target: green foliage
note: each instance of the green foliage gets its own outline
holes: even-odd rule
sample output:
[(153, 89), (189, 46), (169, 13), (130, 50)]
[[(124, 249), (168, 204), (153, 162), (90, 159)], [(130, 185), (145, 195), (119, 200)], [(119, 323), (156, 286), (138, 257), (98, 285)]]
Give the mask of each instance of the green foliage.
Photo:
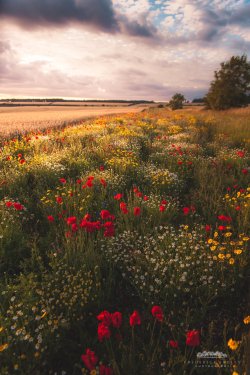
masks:
[(183, 107), (183, 102), (185, 101), (185, 97), (181, 94), (180, 93), (176, 93), (171, 99), (169, 103), (169, 107), (173, 110), (182, 109)]
[(208, 93), (206, 97), (206, 103), (208, 107), (214, 109), (218, 110), (222, 110), (227, 109), (233, 107), (239, 107), (246, 106), (249, 101), (248, 95), (250, 91), (250, 62), (247, 61), (247, 55), (240, 56), (232, 56), (230, 60), (225, 62), (221, 63), (221, 69), (214, 72), (215, 78), (212, 82)]

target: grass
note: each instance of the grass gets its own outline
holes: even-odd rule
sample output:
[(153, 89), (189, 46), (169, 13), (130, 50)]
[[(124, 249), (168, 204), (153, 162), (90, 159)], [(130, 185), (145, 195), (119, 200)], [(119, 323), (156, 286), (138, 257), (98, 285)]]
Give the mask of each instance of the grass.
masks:
[[(113, 375), (132, 374), (162, 375), (197, 374), (247, 374), (249, 349), (248, 326), (250, 321), (248, 300), (249, 256), (249, 129), (250, 113), (249, 109), (218, 112), (190, 109), (172, 112), (165, 108), (152, 108), (142, 112), (97, 117), (80, 124), (59, 129), (45, 129), (29, 133), (25, 127), (21, 136), (13, 138), (7, 133), (1, 137), (0, 182), (0, 374), (40, 375), (60, 373), (73, 375), (88, 374)], [(227, 356), (224, 367), (210, 363), (213, 367), (197, 367), (197, 354), (204, 351), (221, 352)]]

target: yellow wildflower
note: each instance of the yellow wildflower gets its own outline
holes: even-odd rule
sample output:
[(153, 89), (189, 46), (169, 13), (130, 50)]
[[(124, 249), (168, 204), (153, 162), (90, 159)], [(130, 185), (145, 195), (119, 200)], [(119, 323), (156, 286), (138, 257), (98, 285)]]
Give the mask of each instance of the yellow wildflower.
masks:
[(7, 344), (9, 343), (5, 343), (5, 344), (0, 345), (0, 352), (1, 352), (7, 349), (9, 345)]
[(232, 235), (232, 233), (230, 232), (228, 232), (223, 235), (226, 237), (231, 237)]
[(235, 249), (234, 252), (236, 255), (240, 255), (242, 252), (242, 250), (240, 249)]
[(215, 238), (219, 237), (218, 236), (218, 232), (215, 232), (214, 235)]
[(218, 258), (222, 260), (225, 258), (225, 255), (221, 253), (219, 255), (218, 253)]
[(212, 252), (213, 251), (216, 249), (216, 246), (213, 246), (210, 248)]
[(229, 264), (232, 265), (235, 263), (235, 260), (232, 258), (229, 259)]
[(239, 373), (235, 371), (231, 374), (234, 375), (239, 375)]
[(236, 350), (238, 347), (240, 343), (240, 341), (236, 341), (231, 338), (232, 339), (229, 339), (228, 343), (228, 347), (232, 350)]
[(213, 239), (208, 239), (207, 243), (208, 241), (208, 245), (209, 244), (213, 243)]
[(0, 327), (0, 334), (4, 329), (4, 327)]
[(243, 321), (245, 325), (246, 324), (250, 324), (250, 315), (249, 315), (245, 317)]

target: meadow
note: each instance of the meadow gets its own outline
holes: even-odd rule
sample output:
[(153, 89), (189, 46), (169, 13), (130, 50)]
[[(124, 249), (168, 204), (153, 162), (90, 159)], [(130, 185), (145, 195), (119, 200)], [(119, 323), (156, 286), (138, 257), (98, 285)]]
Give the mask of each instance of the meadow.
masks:
[(217, 112), (191, 108), (173, 112), (166, 108), (149, 108), (142, 112), (103, 116), (87, 120), (79, 124), (58, 129), (51, 129), (51, 112), (48, 118), (48, 126), (38, 130), (29, 125), (23, 134), (10, 135), (10, 123), (0, 138), (0, 375), (186, 375), (196, 374), (249, 375), (250, 340), (249, 335), (250, 314), (249, 303), (249, 196), (250, 108)]

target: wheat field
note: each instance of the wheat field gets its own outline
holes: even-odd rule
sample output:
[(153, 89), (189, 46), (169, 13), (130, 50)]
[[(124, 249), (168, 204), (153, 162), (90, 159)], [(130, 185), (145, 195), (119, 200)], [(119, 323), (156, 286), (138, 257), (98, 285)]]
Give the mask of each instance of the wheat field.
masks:
[(90, 107), (86, 106), (82, 107), (78, 106), (62, 106), (58, 107), (44, 106), (24, 106), (0, 107), (0, 135), (10, 136), (9, 135), (22, 132), (40, 130), (45, 128), (49, 128), (61, 126), (65, 124), (81, 122), (79, 121), (97, 116), (98, 116), (122, 113), (136, 113), (141, 111), (147, 107), (146, 105), (125, 106), (123, 105), (115, 105), (111, 107), (98, 106)]

